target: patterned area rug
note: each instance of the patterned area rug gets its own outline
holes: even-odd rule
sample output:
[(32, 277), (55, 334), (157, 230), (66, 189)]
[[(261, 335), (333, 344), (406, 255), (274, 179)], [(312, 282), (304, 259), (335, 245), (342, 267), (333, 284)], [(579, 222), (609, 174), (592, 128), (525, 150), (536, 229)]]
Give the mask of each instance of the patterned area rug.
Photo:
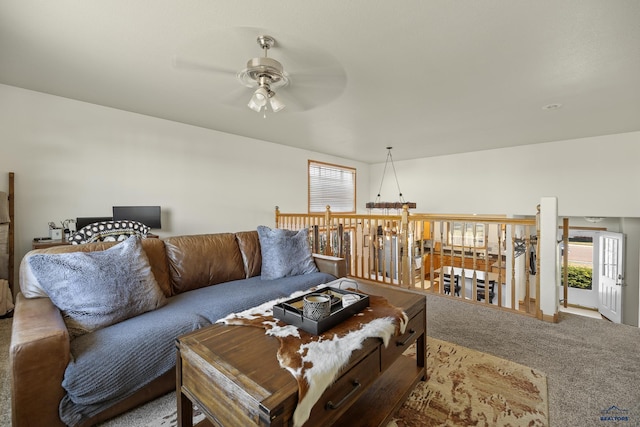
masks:
[[(545, 375), (528, 367), (484, 353), (428, 337), (427, 342), (427, 381), (418, 383), (403, 406), (399, 409), (394, 418), (386, 427), (479, 426), (493, 427), (548, 426), (548, 408), (547, 381)], [(171, 393), (165, 396), (101, 425), (101, 427), (173, 427), (177, 426), (175, 394)], [(197, 409), (194, 415), (195, 423), (205, 418)], [(415, 355), (415, 350), (412, 346), (404, 353), (409, 356)]]
[(487, 354), (428, 337), (427, 342), (427, 380), (418, 384), (387, 427), (458, 426), (548, 426), (548, 410), (547, 381), (545, 375), (525, 366)]

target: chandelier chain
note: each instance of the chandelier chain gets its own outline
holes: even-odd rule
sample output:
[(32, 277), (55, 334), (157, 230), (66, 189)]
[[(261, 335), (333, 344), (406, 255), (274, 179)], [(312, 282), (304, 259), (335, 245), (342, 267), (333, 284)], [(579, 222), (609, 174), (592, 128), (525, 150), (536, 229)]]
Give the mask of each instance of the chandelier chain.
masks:
[(402, 194), (399, 184), (396, 171), (391, 152), (392, 147), (386, 147), (388, 150), (387, 156), (384, 167), (381, 181), (379, 190), (378, 192), (376, 201), (380, 201), (382, 187), (384, 179), (386, 172), (387, 166), (390, 159), (399, 195), (400, 201), (403, 202), (405, 201)]

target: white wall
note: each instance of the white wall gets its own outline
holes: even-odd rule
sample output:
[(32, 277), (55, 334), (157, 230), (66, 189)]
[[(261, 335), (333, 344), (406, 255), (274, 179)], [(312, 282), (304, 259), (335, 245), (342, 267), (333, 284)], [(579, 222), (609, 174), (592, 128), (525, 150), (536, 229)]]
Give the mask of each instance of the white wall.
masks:
[[(517, 147), (403, 161), (394, 161), (400, 187), (406, 200), (417, 202), (417, 211), (433, 213), (460, 213), (533, 215), (541, 197), (550, 195), (559, 199), (559, 216), (640, 217), (640, 198), (628, 191), (640, 184), (640, 132), (628, 133), (546, 143)], [(381, 195), (384, 201), (396, 201), (397, 189), (393, 174), (386, 173)], [(369, 199), (374, 199), (380, 184), (384, 163), (371, 166)]]
[(32, 237), (48, 235), (47, 223), (82, 216), (110, 216), (112, 205), (162, 205), (163, 227), (160, 236), (246, 230), (254, 229), (258, 225), (274, 225), (274, 209), (277, 204), (285, 212), (307, 212), (307, 160), (311, 159), (357, 167), (357, 188), (365, 195), (369, 193), (368, 165), (335, 157), (85, 103), (0, 84), (0, 188), (7, 190), (7, 171), (16, 172), (16, 256), (18, 260), (30, 249)]

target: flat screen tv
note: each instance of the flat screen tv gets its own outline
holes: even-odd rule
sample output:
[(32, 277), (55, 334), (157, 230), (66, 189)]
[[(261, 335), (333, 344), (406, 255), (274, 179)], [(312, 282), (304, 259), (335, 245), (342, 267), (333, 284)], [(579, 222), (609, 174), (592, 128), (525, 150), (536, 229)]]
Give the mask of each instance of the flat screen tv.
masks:
[(112, 208), (114, 221), (125, 220), (137, 221), (142, 223), (153, 229), (161, 229), (161, 210), (160, 206), (113, 206)]

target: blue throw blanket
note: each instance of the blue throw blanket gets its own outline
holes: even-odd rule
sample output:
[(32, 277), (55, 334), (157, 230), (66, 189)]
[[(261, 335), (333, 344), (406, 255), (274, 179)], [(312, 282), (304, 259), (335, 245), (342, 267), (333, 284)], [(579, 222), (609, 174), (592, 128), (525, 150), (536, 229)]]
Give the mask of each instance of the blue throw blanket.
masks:
[(67, 392), (60, 404), (60, 417), (66, 425), (76, 425), (128, 397), (155, 379), (174, 368), (176, 359), (175, 340), (178, 336), (209, 325), (233, 312), (238, 312), (274, 299), (289, 296), (292, 292), (336, 280), (332, 275), (317, 272), (308, 274), (266, 281), (258, 277), (223, 283), (183, 293), (170, 298), (165, 306), (105, 328), (80, 336), (71, 342), (72, 359), (66, 370), (62, 385)]

